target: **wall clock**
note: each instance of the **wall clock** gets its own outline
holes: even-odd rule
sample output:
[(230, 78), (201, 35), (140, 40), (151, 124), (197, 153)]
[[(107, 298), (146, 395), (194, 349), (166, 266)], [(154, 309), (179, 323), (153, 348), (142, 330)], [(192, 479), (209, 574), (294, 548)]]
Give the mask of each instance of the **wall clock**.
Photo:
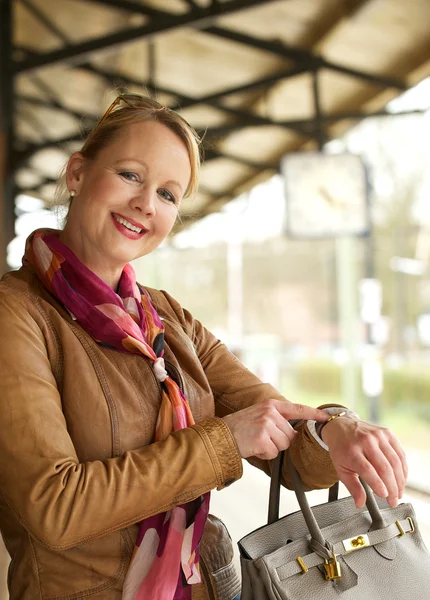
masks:
[(287, 208), (287, 231), (290, 236), (304, 238), (315, 238), (365, 235), (370, 229), (368, 198), (368, 187), (365, 167), (360, 157), (351, 153), (333, 154), (326, 154), (318, 152), (299, 152), (285, 155), (281, 160), (281, 171), (284, 177)]

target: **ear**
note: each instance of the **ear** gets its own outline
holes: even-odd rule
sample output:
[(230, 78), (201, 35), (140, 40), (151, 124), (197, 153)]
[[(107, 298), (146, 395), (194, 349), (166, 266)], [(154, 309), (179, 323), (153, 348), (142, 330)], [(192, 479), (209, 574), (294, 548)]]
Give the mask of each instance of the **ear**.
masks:
[(77, 152), (72, 154), (68, 162), (66, 172), (66, 178), (67, 186), (69, 191), (75, 191), (78, 195), (83, 183), (84, 176), (85, 158), (81, 152)]

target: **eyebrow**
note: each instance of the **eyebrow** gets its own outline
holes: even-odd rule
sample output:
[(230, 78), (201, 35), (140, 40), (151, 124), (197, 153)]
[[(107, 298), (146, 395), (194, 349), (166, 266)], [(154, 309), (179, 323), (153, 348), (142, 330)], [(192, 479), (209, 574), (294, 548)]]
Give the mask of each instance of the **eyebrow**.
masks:
[(125, 162), (135, 162), (139, 163), (145, 167), (147, 170), (148, 166), (145, 162), (135, 158), (129, 157), (125, 157), (127, 158), (122, 158), (118, 160), (113, 163), (115, 165)]
[[(148, 166), (145, 162), (135, 158), (129, 157), (125, 157), (127, 158), (122, 158), (114, 162), (113, 165), (117, 165), (122, 163), (125, 162), (136, 162), (140, 164), (147, 170), (148, 170)], [(172, 184), (177, 185), (180, 189), (182, 193), (183, 190), (182, 185), (176, 180), (169, 180), (165, 183), (168, 184)]]

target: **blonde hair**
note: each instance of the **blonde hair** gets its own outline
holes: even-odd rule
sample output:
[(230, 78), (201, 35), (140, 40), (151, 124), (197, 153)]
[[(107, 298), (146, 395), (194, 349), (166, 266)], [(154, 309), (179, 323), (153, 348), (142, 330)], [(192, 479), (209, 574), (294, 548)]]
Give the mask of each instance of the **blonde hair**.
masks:
[[(90, 160), (94, 159), (100, 151), (113, 141), (116, 134), (128, 125), (149, 121), (161, 123), (167, 127), (180, 138), (187, 148), (191, 166), (191, 174), (189, 183), (183, 198), (194, 196), (198, 188), (201, 159), (200, 152), (200, 138), (193, 128), (176, 112), (162, 105), (152, 98), (133, 94), (123, 94), (116, 100), (88, 135), (80, 151), (84, 157)], [(57, 183), (53, 206), (70, 209), (70, 200), (66, 182), (67, 163), (63, 168)], [(124, 105), (120, 106), (121, 100), (124, 100)]]

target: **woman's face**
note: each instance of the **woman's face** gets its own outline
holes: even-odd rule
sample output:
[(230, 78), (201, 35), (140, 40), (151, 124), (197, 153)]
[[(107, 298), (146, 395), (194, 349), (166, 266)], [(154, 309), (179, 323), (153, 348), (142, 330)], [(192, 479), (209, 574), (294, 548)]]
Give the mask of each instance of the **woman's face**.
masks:
[(177, 135), (161, 123), (147, 121), (126, 126), (119, 132), (111, 143), (101, 150), (94, 160), (85, 160), (79, 152), (70, 158), (67, 174), (68, 189), (77, 193), (70, 209), (68, 221), (61, 238), (75, 253), (82, 262), (104, 279), (112, 275), (103, 276), (104, 272), (109, 273), (121, 272), (126, 263), (149, 253), (157, 247), (171, 231), (178, 213), (178, 206), (189, 184), (191, 173), (190, 159), (185, 145)]

